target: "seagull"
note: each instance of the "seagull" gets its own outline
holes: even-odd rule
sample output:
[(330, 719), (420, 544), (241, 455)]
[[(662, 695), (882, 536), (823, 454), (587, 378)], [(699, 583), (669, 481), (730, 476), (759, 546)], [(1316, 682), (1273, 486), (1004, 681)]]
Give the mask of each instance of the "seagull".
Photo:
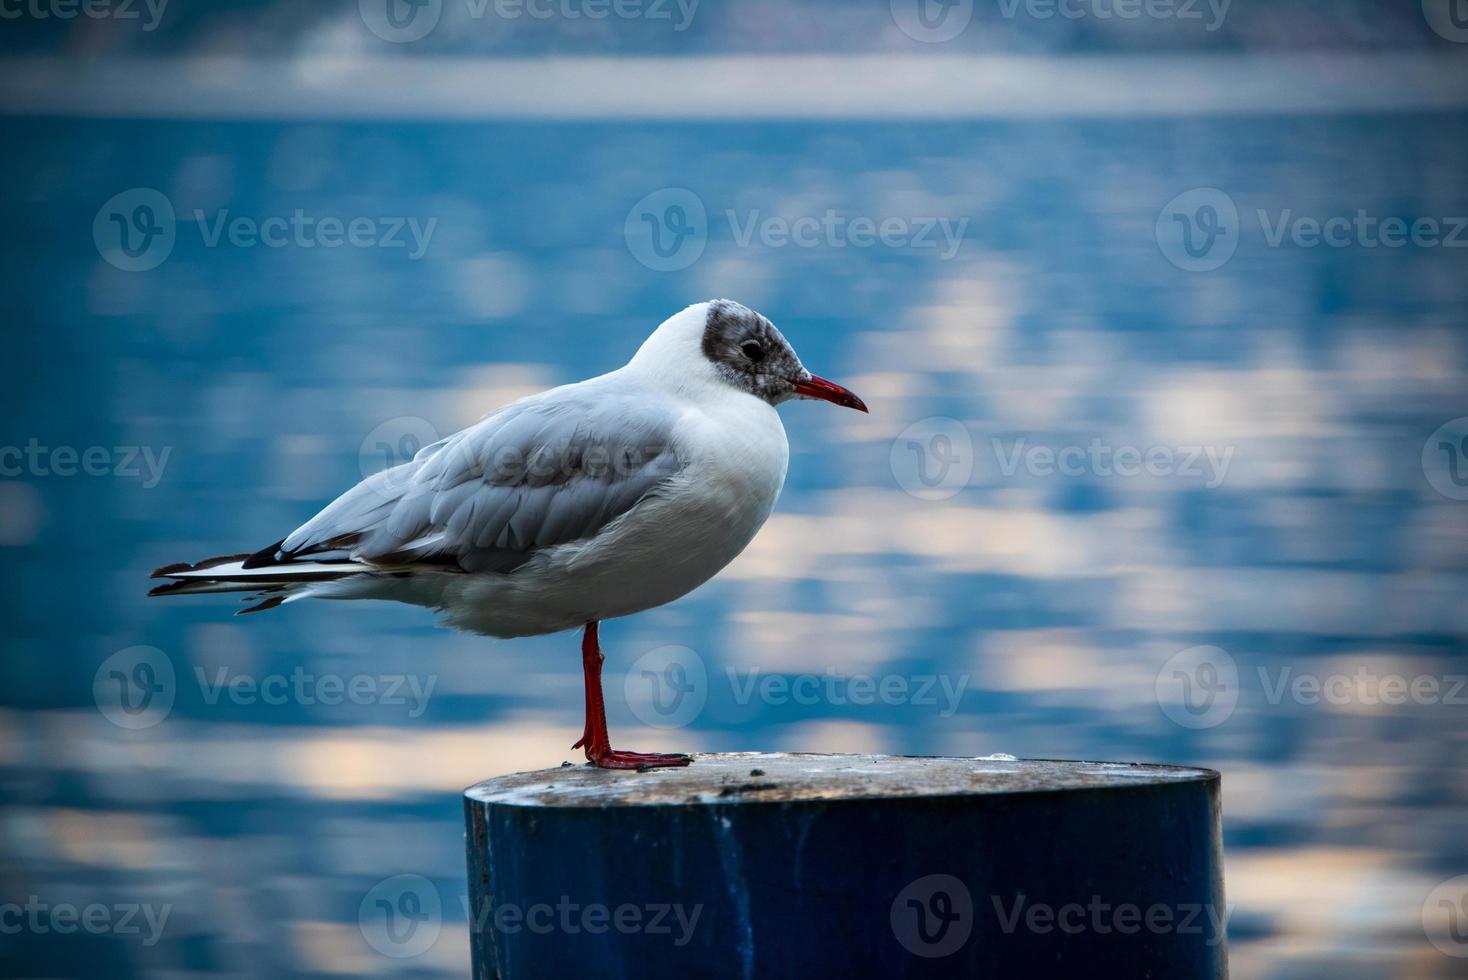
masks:
[(691, 306), (660, 324), (626, 365), (606, 374), (520, 399), (354, 486), (280, 541), (258, 551), (163, 566), (152, 577), (170, 579), (149, 595), (254, 592), (244, 613), (261, 612), (302, 598), (391, 600), (436, 609), (444, 626), (491, 637), (512, 638), (581, 629), (586, 725), (575, 745), (598, 768), (644, 770), (688, 765), (692, 758), (682, 753), (637, 753), (612, 749), (605, 719), (598, 624), (672, 602), (703, 584), (742, 552), (771, 514), (787, 473), (789, 445), (776, 406), (790, 399), (815, 399), (866, 412), (868, 407), (847, 388), (811, 374), (771, 320), (732, 300), (715, 300)]

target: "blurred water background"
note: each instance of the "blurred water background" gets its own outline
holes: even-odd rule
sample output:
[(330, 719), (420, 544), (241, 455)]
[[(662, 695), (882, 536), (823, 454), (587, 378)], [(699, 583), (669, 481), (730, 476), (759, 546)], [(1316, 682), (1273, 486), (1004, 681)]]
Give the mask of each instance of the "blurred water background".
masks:
[[(870, 417), (801, 402), (782, 409), (793, 453), (778, 512), (747, 552), (716, 580), (676, 604), (604, 627), (613, 736), (627, 749), (855, 751), (1157, 761), (1222, 769), (1232, 962), (1236, 977), (1464, 977), (1468, 946), (1429, 942), (1423, 908), (1468, 866), (1467, 478), (1457, 465), (1468, 407), (1468, 232), (1468, 112), (1424, 80), (1462, 81), (1463, 47), (1434, 27), (1432, 3), (1238, 3), (1214, 29), (1177, 18), (1037, 18), (980, 2), (967, 29), (941, 44), (913, 39), (900, 4), (703, 2), (684, 31), (647, 18), (468, 17), (452, 2), (426, 38), (394, 45), (373, 34), (371, 5), (234, 2), (169, 6), (151, 31), (125, 19), (18, 16), (0, 26), (8, 80), (61, 79), (71, 88), (6, 96), (0, 283), (7, 367), (0, 401), (0, 551), (4, 632), (0, 671), (0, 901), (170, 907), (160, 934), (22, 929), (0, 933), (0, 976), (463, 976), (468, 962), (458, 790), (486, 776), (578, 760), (581, 670), (574, 636), (496, 642), (439, 631), (423, 609), (308, 602), (237, 620), (232, 599), (145, 600), (146, 574), (162, 563), (266, 546), (359, 478), (518, 396), (620, 366), (657, 322), (691, 302), (729, 295), (771, 316), (814, 370), (862, 394)], [(921, 58), (1024, 54), (1026, 102), (863, 118), (839, 89), (797, 92), (800, 119), (675, 117), (708, 93), (659, 89), (657, 56), (720, 79), (715, 57), (815, 52), (838, 74), (845, 56), (893, 57), (895, 86)], [(451, 82), (496, 58), (530, 89), (556, 89), (561, 112), (483, 109), (504, 93), (462, 90), (467, 119), (441, 105), (332, 117), (333, 71), (367, 57), (369, 93), (411, 94), (420, 66)], [(375, 884), (402, 873), (432, 880), (446, 908), (440, 938), (411, 959), (374, 950), (359, 911)], [(654, 119), (584, 118), (576, 91), (540, 60), (632, 54), (666, 103)], [(1356, 224), (1337, 247), (1272, 228), (1360, 213), (1441, 223), (1440, 241), (1374, 246)], [(1057, 73), (1172, 99), (1167, 110), (1065, 109), (1046, 82)], [(1226, 110), (1194, 114), (1177, 70), (1192, 63), (1249, 93)], [(1305, 53), (1313, 59), (1279, 99), (1320, 98), (1319, 110), (1283, 112), (1260, 92), (1258, 69)], [(693, 672), (698, 707), (666, 720), (660, 674), (633, 666), (671, 659)], [(241, 110), (195, 112), (168, 59), (224, 57), (189, 71)], [(1395, 58), (1383, 106), (1350, 104), (1362, 54)], [(212, 229), (301, 213), (315, 228), (268, 245)], [(304, 119), (282, 100), (252, 112), (254, 89), (299, 85), (315, 100)], [(321, 219), (360, 220), (363, 244), (322, 245)], [(751, 685), (773, 676), (812, 696), (783, 698)], [(367, 686), (334, 704), (320, 677)], [(236, 676), (281, 696), (221, 691)], [(156, 704), (112, 688), (149, 681)], [(799, 241), (778, 228), (811, 217)]]

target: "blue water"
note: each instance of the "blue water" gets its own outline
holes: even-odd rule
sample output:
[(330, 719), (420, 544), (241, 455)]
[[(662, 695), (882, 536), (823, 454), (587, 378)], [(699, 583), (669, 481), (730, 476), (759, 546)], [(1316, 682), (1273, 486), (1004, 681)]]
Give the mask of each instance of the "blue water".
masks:
[[(5, 975), (110, 976), (463, 975), (458, 788), (497, 773), (559, 764), (580, 730), (579, 657), (572, 635), (501, 643), (446, 633), (420, 608), (315, 602), (233, 620), (234, 598), (146, 600), (147, 572), (163, 563), (266, 546), (374, 468), (527, 392), (618, 367), (660, 320), (693, 301), (730, 295), (770, 315), (815, 372), (849, 384), (873, 406), (869, 419), (803, 402), (782, 409), (792, 446), (790, 474), (773, 524), (729, 572), (675, 605), (605, 627), (611, 726), (628, 748), (872, 751), (1159, 761), (1221, 768), (1236, 976), (1461, 976), (1424, 938), (1420, 910), (1436, 884), (1468, 870), (1464, 823), (1465, 655), (1468, 522), (1447, 449), (1423, 447), (1438, 427), (1468, 414), (1465, 252), (1448, 246), (1271, 246), (1266, 229), (1281, 216), (1443, 218), (1468, 214), (1468, 141), (1461, 115), (1133, 122), (670, 125), (6, 122), (0, 293), (9, 365), (0, 395), (0, 446), (47, 448), (0, 482), (4, 633), (0, 667), (0, 871), (6, 893), (57, 902), (171, 906), (161, 937), (36, 931), (0, 936)], [(425, 248), (208, 245), (204, 219), (288, 217), (436, 221)], [(825, 216), (968, 220), (951, 259), (925, 246), (740, 243), (740, 229), (757, 216)], [(448, 910), (439, 942), (416, 958), (384, 959), (363, 940), (358, 905), (378, 881), (405, 872), (433, 880)], [(1165, 204), (1192, 188), (1219, 188), (1237, 205), (1237, 253), (1219, 269), (1190, 273), (1167, 259), (1154, 231)], [(125, 272), (101, 257), (92, 228), (105, 201), (132, 188), (158, 189), (177, 213), (174, 248), (155, 269)], [(624, 231), (635, 204), (663, 188), (688, 188), (706, 209), (704, 253), (685, 270), (641, 265)], [(137, 730), (111, 724), (93, 689), (107, 658), (140, 645), (157, 649), (175, 672), (167, 715)], [(279, 705), (212, 691), (222, 676), (392, 676), (434, 686), (423, 705), (392, 703), (383, 686), (361, 705), (287, 694)], [(1190, 728), (1155, 693), (1172, 656), (1215, 646), (1236, 666), (1232, 711)], [(673, 644), (704, 669), (703, 710), (661, 731), (623, 678), (635, 660)], [(1163, 451), (1167, 473), (1126, 477), (1087, 462), (1071, 474), (1003, 463), (1018, 449), (1089, 446)], [(1439, 693), (1391, 706), (1339, 681), (1335, 703), (1283, 691), (1297, 676), (1432, 679)], [(740, 697), (746, 683), (814, 676), (811, 698)], [(64, 476), (56, 447), (105, 449), (105, 474)], [(852, 703), (851, 674), (906, 685), (893, 702)], [(1229, 455), (1223, 471), (1180, 472), (1192, 447)], [(949, 490), (923, 484), (947, 462), (974, 469)]]

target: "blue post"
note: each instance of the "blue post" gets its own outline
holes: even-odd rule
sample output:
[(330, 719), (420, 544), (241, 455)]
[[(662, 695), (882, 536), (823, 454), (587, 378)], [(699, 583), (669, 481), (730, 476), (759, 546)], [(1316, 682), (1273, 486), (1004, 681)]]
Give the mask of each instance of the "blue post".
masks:
[(467, 790), (465, 799), (474, 978), (613, 977), (939, 976), (1001, 978), (1226, 978), (1218, 773), (1206, 770), (1104, 763), (838, 755), (740, 754), (701, 755), (689, 769), (636, 773), (599, 771), (582, 766), (495, 778)]

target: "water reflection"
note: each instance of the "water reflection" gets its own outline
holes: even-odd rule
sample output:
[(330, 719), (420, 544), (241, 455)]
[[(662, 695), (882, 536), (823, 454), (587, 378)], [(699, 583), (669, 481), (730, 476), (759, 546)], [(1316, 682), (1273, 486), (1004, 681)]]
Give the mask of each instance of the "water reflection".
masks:
[[(1422, 935), (1421, 906), (1436, 884), (1463, 871), (1464, 602), (1468, 541), (1457, 449), (1466, 369), (1462, 256), (1445, 247), (1311, 247), (1269, 233), (1297, 217), (1449, 218), (1468, 209), (1461, 117), (1343, 117), (1297, 120), (789, 125), (487, 125), (6, 122), (14, 175), (1, 192), (17, 227), (4, 241), (8, 340), (20, 369), (0, 396), (4, 445), (39, 449), (0, 485), (7, 576), (0, 756), (7, 799), (0, 856), (11, 892), (53, 903), (170, 906), (159, 935), (6, 936), (22, 963), (107, 964), (108, 975), (462, 974), (466, 958), (457, 790), (488, 775), (561, 763), (580, 728), (579, 660), (568, 636), (498, 643), (436, 631), (422, 609), (310, 602), (235, 621), (231, 601), (145, 602), (145, 574), (163, 561), (264, 546), (362, 475), (522, 394), (617, 366), (659, 320), (689, 302), (727, 294), (770, 314), (808, 360), (868, 398), (870, 417), (790, 406), (791, 476), (776, 516), (732, 568), (682, 602), (606, 628), (612, 723), (627, 748), (842, 750), (1119, 759), (1207, 765), (1223, 770), (1236, 975), (1451, 975)], [(445, 905), (443, 934), (423, 955), (396, 961), (363, 944), (358, 903), (383, 878), (425, 875)], [(99, 253), (92, 226), (110, 195), (152, 187), (174, 212), (169, 253), (145, 272)], [(627, 227), (646, 195), (685, 186), (706, 212), (703, 251), (683, 268), (662, 272), (641, 263)], [(1196, 188), (1216, 188), (1235, 208), (1233, 253), (1215, 269), (1191, 272), (1159, 228), (1204, 232), (1166, 219), (1169, 202)], [(163, 215), (121, 202), (111, 229), (141, 256)], [(703, 700), (682, 726), (656, 727), (688, 684)], [(951, 250), (915, 241), (943, 221), (965, 223)]]

